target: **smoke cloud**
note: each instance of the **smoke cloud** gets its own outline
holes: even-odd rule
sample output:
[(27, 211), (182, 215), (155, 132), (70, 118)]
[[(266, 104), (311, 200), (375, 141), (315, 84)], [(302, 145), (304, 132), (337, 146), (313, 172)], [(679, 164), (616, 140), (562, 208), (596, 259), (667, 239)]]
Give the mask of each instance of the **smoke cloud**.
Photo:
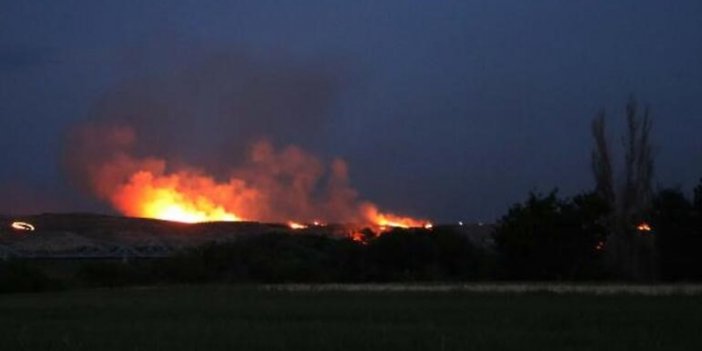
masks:
[(262, 64), (241, 56), (219, 55), (162, 75), (141, 78), (123, 83), (104, 97), (94, 108), (89, 119), (72, 130), (66, 144), (65, 163), (73, 179), (100, 199), (111, 204), (116, 210), (127, 215), (192, 221), (207, 220), (308, 221), (322, 221), (409, 225), (422, 225), (421, 221), (380, 213), (375, 205), (360, 200), (357, 191), (350, 186), (348, 165), (340, 157), (327, 161), (310, 153), (301, 146), (323, 137), (327, 113), (339, 88), (339, 80), (306, 66), (278, 62)]

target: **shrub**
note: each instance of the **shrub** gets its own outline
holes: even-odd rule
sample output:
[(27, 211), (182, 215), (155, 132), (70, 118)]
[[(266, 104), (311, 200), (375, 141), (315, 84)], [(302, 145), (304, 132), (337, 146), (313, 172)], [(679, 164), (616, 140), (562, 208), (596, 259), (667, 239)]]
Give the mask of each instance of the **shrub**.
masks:
[(503, 276), (510, 279), (561, 280), (592, 279), (602, 277), (601, 250), (597, 250), (605, 240), (605, 232), (604, 219), (607, 214), (607, 206), (596, 195), (588, 194), (582, 195), (570, 200), (558, 199), (555, 191), (546, 196), (531, 193), (525, 204), (515, 204), (499, 222), (494, 236)]
[(32, 265), (29, 262), (13, 260), (13, 261), (0, 262), (0, 292), (4, 293), (11, 292), (35, 292), (58, 289), (62, 287), (59, 282), (48, 277), (43, 271)]

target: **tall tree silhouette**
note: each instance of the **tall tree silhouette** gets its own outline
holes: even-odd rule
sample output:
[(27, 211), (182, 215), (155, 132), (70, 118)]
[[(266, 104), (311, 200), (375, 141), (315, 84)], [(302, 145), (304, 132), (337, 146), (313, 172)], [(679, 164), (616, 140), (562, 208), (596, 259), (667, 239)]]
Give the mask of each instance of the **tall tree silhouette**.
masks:
[(596, 184), (596, 193), (604, 199), (609, 204), (613, 204), (615, 199), (610, 151), (606, 135), (606, 129), (605, 110), (600, 110), (592, 123), (592, 132), (595, 143), (595, 147), (592, 152), (592, 169)]
[(596, 185), (596, 192), (610, 205), (609, 234), (607, 242), (607, 253), (610, 262), (620, 278), (628, 279), (647, 280), (654, 279), (656, 275), (656, 255), (651, 234), (637, 231), (636, 226), (644, 220), (651, 205), (654, 164), (650, 139), (651, 125), (650, 110), (647, 106), (641, 113), (635, 99), (630, 98), (626, 106), (625, 115), (627, 128), (623, 138), (624, 148), (623, 173), (621, 181), (616, 182), (612, 163), (612, 158), (606, 135), (605, 111), (601, 110), (592, 122), (592, 132), (595, 144), (592, 154), (592, 169)]

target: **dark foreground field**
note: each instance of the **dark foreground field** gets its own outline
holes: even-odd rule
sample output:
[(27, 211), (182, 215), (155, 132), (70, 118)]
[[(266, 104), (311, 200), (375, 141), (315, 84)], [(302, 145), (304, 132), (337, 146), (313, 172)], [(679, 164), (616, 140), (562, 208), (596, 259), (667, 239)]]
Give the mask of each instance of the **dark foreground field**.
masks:
[(273, 291), (251, 288), (209, 286), (98, 290), (35, 294), (0, 295), (0, 350), (373, 350), (702, 350), (702, 296), (651, 296), (613, 295), (607, 296), (537, 293), (522, 294), (453, 292)]

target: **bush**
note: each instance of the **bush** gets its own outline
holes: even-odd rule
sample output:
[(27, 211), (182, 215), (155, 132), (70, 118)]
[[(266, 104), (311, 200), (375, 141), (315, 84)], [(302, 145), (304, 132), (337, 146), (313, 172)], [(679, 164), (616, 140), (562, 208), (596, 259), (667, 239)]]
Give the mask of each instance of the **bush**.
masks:
[(687, 199), (681, 191), (672, 189), (666, 189), (659, 192), (655, 197), (653, 202), (652, 225), (659, 256), (661, 279), (670, 281), (691, 280), (702, 280), (702, 255), (698, 254), (702, 246), (702, 211)]
[(0, 262), (0, 293), (17, 292), (35, 292), (51, 290), (55, 290), (62, 287), (59, 282), (50, 278), (41, 270), (25, 261), (16, 261), (12, 261)]
[(606, 204), (594, 194), (583, 194), (571, 200), (558, 199), (555, 191), (546, 196), (531, 193), (525, 204), (515, 204), (499, 222), (494, 236), (503, 276), (510, 279), (549, 280), (577, 280), (601, 278), (604, 274), (601, 258), (601, 249), (606, 235), (604, 223), (608, 210)]
[(360, 243), (347, 239), (341, 239), (318, 235), (273, 233), (243, 237), (233, 242), (213, 244), (190, 250), (155, 264), (154, 271), (160, 281), (184, 283), (219, 282), (253, 283), (316, 282), (412, 281), (421, 280), (461, 280), (485, 277), (487, 264), (483, 263), (485, 256), (464, 236), (449, 229), (436, 228), (432, 231), (421, 229), (395, 229), (371, 239), (366, 243)]
[(182, 282), (199, 282), (210, 281), (233, 282), (264, 282), (268, 283), (287, 282), (319, 282), (343, 280), (351, 266), (345, 267), (345, 261), (353, 261), (352, 249), (345, 240), (339, 240), (317, 235), (270, 233), (245, 237), (230, 243), (211, 244), (184, 252), (170, 259), (163, 265), (162, 275), (168, 280)]
[(367, 260), (366, 279), (378, 281), (424, 281), (429, 280), (442, 281), (468, 280), (485, 278), (487, 263), (487, 254), (474, 246), (467, 236), (453, 230), (449, 227), (437, 227), (432, 230), (420, 229), (394, 229), (370, 241), (367, 250)]
[(87, 262), (81, 265), (77, 274), (80, 281), (85, 284), (92, 286), (101, 286), (112, 287), (156, 283), (157, 281), (151, 271), (150, 265), (142, 262), (113, 262)]

